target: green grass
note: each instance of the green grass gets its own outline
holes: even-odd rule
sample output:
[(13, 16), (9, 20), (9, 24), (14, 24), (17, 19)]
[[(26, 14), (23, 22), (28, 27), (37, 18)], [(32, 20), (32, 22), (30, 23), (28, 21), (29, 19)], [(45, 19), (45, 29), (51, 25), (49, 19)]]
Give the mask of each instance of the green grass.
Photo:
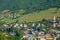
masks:
[(12, 22), (12, 19), (10, 19), (6, 18), (1, 21), (9, 22), (9, 23), (13, 22), (17, 20), (20, 22), (18, 23), (26, 22), (24, 21), (29, 22), (36, 22), (42, 20), (43, 18), (48, 19), (53, 19), (53, 16), (57, 16), (55, 17), (59, 16), (60, 18), (60, 9), (56, 12), (58, 13), (54, 13), (56, 10), (56, 8), (49, 8), (51, 9), (41, 11), (39, 12), (34, 12), (29, 14), (23, 15), (23, 16), (13, 20)]
[(57, 16), (55, 17), (59, 16), (60, 18), (60, 8), (57, 12), (57, 13), (54, 14), (54, 13), (56, 9), (57, 8), (50, 8), (50, 9), (38, 12), (34, 12), (30, 14), (24, 15), (24, 16), (19, 18), (19, 22), (25, 22), (23, 21), (30, 22), (34, 22), (42, 20), (43, 18), (48, 19), (53, 19), (53, 16)]

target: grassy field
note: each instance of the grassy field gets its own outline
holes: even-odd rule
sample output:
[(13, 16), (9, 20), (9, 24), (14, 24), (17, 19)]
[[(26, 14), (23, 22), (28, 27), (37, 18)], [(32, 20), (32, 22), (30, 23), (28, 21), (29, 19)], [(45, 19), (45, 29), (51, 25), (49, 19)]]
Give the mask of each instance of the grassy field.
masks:
[(24, 22), (22, 21), (30, 22), (34, 22), (39, 21), (44, 18), (47, 19), (53, 19), (53, 16), (57, 16), (55, 17), (59, 16), (60, 18), (60, 9), (56, 12), (58, 13), (54, 13), (56, 9), (57, 8), (52, 8), (50, 9), (38, 12), (34, 12), (30, 14), (24, 15), (24, 16), (19, 18), (19, 22)]
[(19, 20), (19, 23), (26, 22), (24, 21), (29, 22), (36, 22), (42, 20), (43, 18), (48, 19), (53, 19), (53, 16), (60, 17), (60, 9), (56, 12), (58, 13), (54, 13), (56, 10), (56, 8), (49, 8), (51, 9), (41, 11), (39, 12), (34, 12), (29, 14), (23, 15), (23, 16), (16, 19), (15, 20), (14, 18), (12, 22), (12, 19), (11, 19), (6, 18), (1, 21), (10, 22), (10, 23), (16, 21), (17, 20)]

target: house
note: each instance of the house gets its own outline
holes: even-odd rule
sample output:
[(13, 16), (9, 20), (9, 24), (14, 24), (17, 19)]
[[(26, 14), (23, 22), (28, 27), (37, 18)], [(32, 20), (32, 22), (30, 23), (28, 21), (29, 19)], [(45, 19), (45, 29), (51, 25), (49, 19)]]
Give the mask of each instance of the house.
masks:
[(41, 40), (46, 40), (44, 35), (39, 35), (38, 33), (38, 37), (37, 35), (36, 39)]
[(60, 37), (60, 31), (56, 30), (54, 31), (57, 33), (57, 37)]
[(35, 37), (32, 33), (31, 29), (26, 29), (28, 30), (24, 31), (23, 36), (23, 38), (28, 38), (26, 39), (31, 40), (35, 39)]
[(28, 34), (29, 30), (30, 29), (26, 30), (25, 30), (23, 34), (23, 38), (28, 38), (28, 36), (29, 32)]
[(40, 25), (42, 24), (38, 23), (38, 27), (42, 26)]
[(35, 36), (34, 35), (30, 35), (29, 33), (28, 38), (28, 40), (36, 40)]
[(21, 40), (26, 39), (27, 39), (28, 36), (29, 35), (24, 33), (22, 38), (21, 39)]
[(24, 24), (25, 29), (27, 26), (27, 24)]
[(44, 32), (42, 31), (38, 33), (40, 35), (44, 35)]
[(17, 22), (14, 26), (14, 27), (18, 27), (19, 24)]
[(18, 25), (21, 27), (23, 27), (23, 24)]
[(3, 24), (4, 27), (10, 27), (6, 24)]
[(32, 23), (33, 28), (35, 25), (35, 23)]
[(14, 26), (14, 28), (18, 28), (19, 29), (23, 27), (23, 24), (18, 24), (17, 22)]
[(36, 40), (46, 40), (45, 37), (44, 32), (42, 30), (40, 33), (39, 31), (36, 35), (35, 33), (36, 37)]
[(57, 23), (56, 26), (59, 27), (60, 25), (60, 23)]
[(32, 31), (30, 30), (29, 29), (28, 34), (31, 34), (32, 36)]
[(53, 40), (53, 38), (50, 34), (46, 34), (45, 36), (46, 40)]

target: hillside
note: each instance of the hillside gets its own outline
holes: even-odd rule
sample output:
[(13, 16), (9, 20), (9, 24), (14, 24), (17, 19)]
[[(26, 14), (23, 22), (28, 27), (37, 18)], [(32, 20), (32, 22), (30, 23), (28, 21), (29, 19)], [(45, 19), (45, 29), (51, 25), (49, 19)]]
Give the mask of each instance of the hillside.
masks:
[(38, 12), (34, 12), (29, 14), (23, 15), (23, 16), (16, 19), (12, 19), (14, 20), (7, 18), (6, 18), (1, 21), (9, 22), (10, 22), (10, 23), (15, 21), (18, 20), (20, 22), (18, 23), (26, 22), (24, 21), (29, 22), (36, 22), (42, 20), (43, 18), (48, 19), (53, 19), (53, 16), (60, 17), (60, 9), (56, 12), (58, 13), (54, 13), (56, 10), (56, 8), (50, 8), (50, 9)]
[[(8, 23), (14, 22), (18, 20), (20, 22), (25, 22), (23, 21), (30, 22), (32, 21), (33, 22), (39, 21), (44, 18), (48, 19), (52, 19), (54, 15), (56, 16), (60, 16), (60, 0), (0, 0), (0, 19), (1, 21), (10, 22)], [(16, 18), (13, 17), (17, 16), (16, 17)], [(9, 18), (8, 19), (8, 17), (9, 17)]]
[(26, 10), (26, 12), (38, 11), (43, 10), (54, 7), (60, 8), (60, 0), (0, 0), (0, 11), (7, 10), (5, 9), (13, 10), (13, 11), (22, 9)]
[(60, 17), (60, 9), (56, 12), (58, 13), (54, 13), (56, 9), (57, 8), (50, 8), (50, 9), (39, 12), (34, 12), (30, 14), (26, 15), (22, 16), (24, 17), (19, 18), (19, 21), (22, 22), (24, 21), (29, 22), (36, 22), (42, 20), (43, 18), (48, 19), (53, 19), (54, 16), (59, 17)]

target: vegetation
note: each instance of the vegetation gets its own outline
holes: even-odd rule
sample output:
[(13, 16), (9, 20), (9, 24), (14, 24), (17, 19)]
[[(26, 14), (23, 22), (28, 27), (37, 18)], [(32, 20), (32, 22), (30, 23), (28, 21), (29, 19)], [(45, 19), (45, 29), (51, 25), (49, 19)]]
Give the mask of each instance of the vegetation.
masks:
[(14, 11), (22, 9), (26, 10), (26, 12), (30, 12), (43, 10), (54, 7), (57, 7), (57, 10), (60, 6), (60, 0), (0, 0), (0, 8), (1, 12), (3, 10), (9, 9)]
[[(32, 22), (33, 21), (34, 22), (39, 21), (44, 18), (46, 19), (50, 19), (53, 18), (54, 14), (56, 16), (60, 16), (59, 14), (60, 12), (60, 0), (0, 0), (0, 20), (11, 23), (11, 22), (14, 22), (18, 20), (20, 22), (24, 22), (24, 21), (28, 22)], [(30, 21), (30, 19), (31, 19), (31, 20)], [(12, 20), (13, 20), (14, 21), (12, 21)]]
[[(54, 16), (59, 17), (60, 17), (60, 9), (56, 12), (58, 13), (54, 13), (56, 9), (57, 8), (50, 8), (50, 9), (38, 12), (37, 11), (35, 12), (30, 13), (25, 15), (21, 15), (20, 12), (23, 14), (22, 12), (24, 11), (16, 12), (16, 16), (15, 14), (13, 15), (17, 17), (16, 18), (12, 17), (14, 18), (10, 17), (11, 18), (6, 17), (3, 19), (1, 20), (3, 21), (7, 23), (7, 22), (10, 23), (18, 21), (19, 23), (28, 22), (35, 22), (39, 21), (43, 19), (48, 19), (46, 20), (51, 19), (53, 19)], [(19, 18), (18, 16), (19, 14)], [(7, 14), (8, 14), (8, 13), (7, 12)]]
[[(38, 28), (37, 27), (38, 31), (41, 31), (43, 29), (43, 31), (47, 33), (50, 33), (49, 29), (50, 30), (50, 24), (52, 29), (52, 24), (49, 20), (48, 22), (49, 19), (53, 19), (53, 16), (60, 17), (60, 0), (0, 0), (0, 40), (20, 40), (20, 39), (23, 35), (24, 28), (18, 29), (20, 28), (13, 28), (16, 23), (24, 23), (28, 24), (28, 28), (30, 29), (34, 27), (32, 27), (32, 22), (35, 22), (36, 22), (37, 25), (38, 22), (42, 22), (40, 23), (44, 25), (42, 26)], [(8, 33), (12, 32), (14, 33), (16, 33), (12, 36)], [(8, 26), (9, 27), (4, 27), (3, 24), (7, 24)], [(60, 27), (55, 28), (58, 30), (60, 30)], [(31, 22), (30, 24), (27, 23)], [(44, 30), (45, 28), (47, 31)], [(13, 24), (12, 25), (12, 26), (9, 25)], [(36, 26), (35, 29), (36, 31)], [(2, 34), (5, 33), (7, 34)], [(48, 25), (49, 27), (47, 27)], [(45, 21), (45, 19), (46, 19), (46, 20)], [(51, 33), (52, 33), (52, 32), (51, 31)], [(7, 35), (8, 35), (8, 36), (7, 37)]]

